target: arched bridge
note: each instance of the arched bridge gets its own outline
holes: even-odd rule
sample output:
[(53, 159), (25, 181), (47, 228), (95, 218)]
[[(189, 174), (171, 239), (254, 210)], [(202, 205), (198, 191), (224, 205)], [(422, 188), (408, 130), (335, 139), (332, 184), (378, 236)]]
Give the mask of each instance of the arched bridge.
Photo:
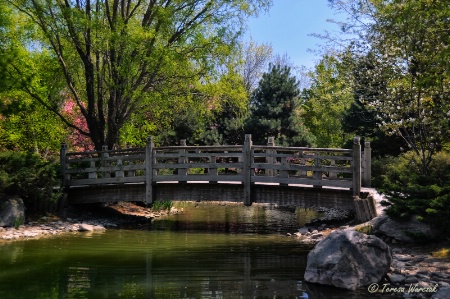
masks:
[(242, 202), (247, 206), (255, 202), (276, 203), (282, 205), (301, 206), (308, 207), (315, 206), (336, 207), (344, 209), (354, 210), (353, 196), (361, 194), (361, 185), (370, 186), (370, 145), (367, 141), (362, 153), (359, 137), (354, 137), (353, 149), (341, 149), (274, 146), (274, 138), (270, 138), (267, 145), (252, 145), (251, 135), (246, 135), (244, 144), (235, 146), (185, 146), (155, 147), (151, 136), (145, 148), (138, 148), (118, 150), (104, 150), (96, 152), (68, 152), (65, 143), (61, 148), (61, 171), (64, 177), (63, 184), (70, 204), (83, 203), (126, 201), (142, 201), (149, 204), (156, 200), (212, 200)]

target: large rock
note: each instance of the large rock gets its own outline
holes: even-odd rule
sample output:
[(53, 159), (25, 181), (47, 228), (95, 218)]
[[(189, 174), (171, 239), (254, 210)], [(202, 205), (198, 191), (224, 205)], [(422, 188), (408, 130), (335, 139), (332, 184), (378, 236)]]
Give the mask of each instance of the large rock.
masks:
[(425, 239), (433, 239), (437, 237), (438, 231), (429, 225), (419, 221), (416, 217), (412, 217), (410, 221), (397, 221), (385, 215), (376, 219), (373, 224), (373, 232), (377, 235), (383, 235), (394, 239), (400, 242), (411, 243), (417, 241), (422, 241)]
[(446, 299), (450, 298), (450, 287), (446, 287), (444, 288), (440, 288), (436, 293), (432, 295), (432, 299)]
[(3, 201), (0, 205), (0, 227), (10, 227), (20, 225), (24, 223), (25, 217), (25, 208), (23, 200), (19, 196), (15, 196)]
[(307, 265), (304, 278), (307, 282), (329, 285), (350, 290), (354, 290), (362, 286), (374, 283), (378, 283), (385, 274), (389, 271), (392, 259), (392, 255), (389, 247), (381, 240), (375, 236), (362, 234), (356, 231), (344, 230), (339, 230), (333, 232), (317, 244), (313, 250), (308, 254), (307, 261)]

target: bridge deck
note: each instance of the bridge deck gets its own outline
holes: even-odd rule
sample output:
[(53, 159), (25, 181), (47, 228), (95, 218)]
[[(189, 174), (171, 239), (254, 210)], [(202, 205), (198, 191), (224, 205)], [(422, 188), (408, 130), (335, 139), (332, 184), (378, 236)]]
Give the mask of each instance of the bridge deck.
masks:
[[(353, 195), (351, 190), (339, 188), (315, 188), (311, 186), (299, 186), (293, 185), (283, 186), (272, 184), (254, 184), (251, 188), (252, 197), (250, 202), (261, 203), (272, 203), (280, 206), (313, 207), (323, 207), (336, 208), (348, 210), (354, 210)], [(210, 184), (206, 182), (166, 183), (158, 183), (154, 185), (154, 199), (159, 200), (188, 201), (220, 201), (243, 202), (244, 191), (241, 184), (233, 182), (222, 182), (215, 184)], [(139, 184), (105, 185), (74, 187), (67, 189), (70, 204), (92, 203), (122, 201), (145, 201), (145, 195), (146, 187), (144, 183)], [(363, 192), (360, 196), (367, 196)]]

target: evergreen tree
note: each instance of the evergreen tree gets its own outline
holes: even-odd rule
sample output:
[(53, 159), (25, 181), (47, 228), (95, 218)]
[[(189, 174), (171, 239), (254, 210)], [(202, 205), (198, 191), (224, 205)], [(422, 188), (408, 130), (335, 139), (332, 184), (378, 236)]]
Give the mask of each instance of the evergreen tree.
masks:
[(253, 134), (253, 140), (255, 144), (263, 144), (267, 142), (267, 137), (274, 136), (278, 144), (286, 146), (305, 146), (312, 145), (313, 141), (312, 135), (308, 131), (304, 125), (301, 116), (301, 109), (299, 99), (300, 90), (298, 89), (299, 83), (295, 77), (291, 75), (291, 71), (290, 67), (270, 64), (268, 73), (263, 74), (258, 86), (254, 91), (251, 97), (251, 114), (246, 126), (246, 132)]

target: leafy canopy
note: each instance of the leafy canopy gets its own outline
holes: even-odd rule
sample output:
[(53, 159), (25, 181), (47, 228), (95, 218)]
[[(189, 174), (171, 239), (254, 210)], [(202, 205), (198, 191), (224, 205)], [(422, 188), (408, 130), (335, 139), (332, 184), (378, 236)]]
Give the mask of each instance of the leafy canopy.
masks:
[[(166, 101), (157, 95), (171, 90), (173, 97), (189, 93), (192, 82), (205, 82), (217, 79), (217, 70), (236, 46), (236, 42), (243, 29), (245, 18), (269, 6), (271, 0), (158, 0), (78, 1), (6, 0), (26, 23), (22, 26), (29, 26), (31, 34), (26, 41), (16, 41), (20, 45), (26, 44), (28, 63), (24, 63), (20, 60), (10, 60), (1, 67), (7, 70), (8, 78), (47, 109), (55, 113), (68, 125), (91, 139), (97, 149), (106, 144), (110, 149), (118, 143), (120, 131), (136, 111), (151, 110), (160, 101)], [(87, 130), (78, 126), (60, 112), (61, 103), (68, 98), (74, 99), (87, 125)], [(14, 45), (9, 45), (6, 52), (11, 53), (18, 48)]]

